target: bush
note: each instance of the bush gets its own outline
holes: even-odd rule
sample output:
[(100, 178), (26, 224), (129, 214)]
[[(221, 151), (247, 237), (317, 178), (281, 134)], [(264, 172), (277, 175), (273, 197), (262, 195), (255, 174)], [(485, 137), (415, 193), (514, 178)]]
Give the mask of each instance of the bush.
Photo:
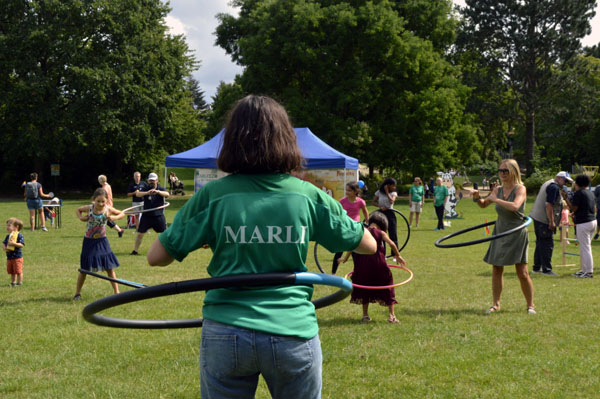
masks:
[(529, 177), (525, 179), (524, 183), (527, 189), (527, 194), (532, 195), (538, 193), (542, 185), (547, 181), (551, 179), (555, 176), (555, 172), (545, 169), (547, 170), (537, 170), (533, 173)]

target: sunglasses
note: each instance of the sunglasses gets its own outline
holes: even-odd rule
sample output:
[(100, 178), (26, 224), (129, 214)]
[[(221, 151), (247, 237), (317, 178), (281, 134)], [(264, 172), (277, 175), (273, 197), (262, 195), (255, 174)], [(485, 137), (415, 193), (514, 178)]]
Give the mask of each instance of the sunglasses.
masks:
[(498, 173), (509, 173), (509, 169), (498, 169)]

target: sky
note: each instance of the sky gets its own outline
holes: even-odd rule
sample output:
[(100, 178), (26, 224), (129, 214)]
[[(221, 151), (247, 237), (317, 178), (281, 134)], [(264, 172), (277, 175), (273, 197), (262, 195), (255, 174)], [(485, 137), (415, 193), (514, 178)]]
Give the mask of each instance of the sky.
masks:
[[(237, 74), (242, 73), (242, 68), (232, 62), (230, 58), (223, 49), (215, 45), (216, 37), (214, 33), (218, 24), (216, 14), (221, 13), (237, 15), (237, 10), (227, 5), (231, 0), (170, 0), (170, 6), (172, 10), (166, 18), (166, 22), (172, 34), (184, 34), (189, 47), (193, 52), (196, 60), (200, 61), (200, 68), (192, 74), (205, 94), (204, 98), (207, 103), (212, 103), (217, 88), (220, 82), (231, 83)], [(583, 46), (591, 46), (600, 43), (600, 4), (596, 9), (596, 15), (590, 23), (593, 29), (592, 34), (583, 39)], [(455, 4), (464, 6), (464, 0), (454, 0)]]

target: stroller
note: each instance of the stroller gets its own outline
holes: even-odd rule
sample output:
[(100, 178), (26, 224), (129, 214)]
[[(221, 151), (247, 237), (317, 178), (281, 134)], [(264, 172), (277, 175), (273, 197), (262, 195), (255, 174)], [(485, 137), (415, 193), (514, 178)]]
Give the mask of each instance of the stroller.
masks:
[(183, 196), (185, 195), (184, 188), (184, 183), (179, 180), (172, 171), (171, 173), (172, 173), (169, 177), (169, 191), (170, 195), (175, 195), (180, 194)]

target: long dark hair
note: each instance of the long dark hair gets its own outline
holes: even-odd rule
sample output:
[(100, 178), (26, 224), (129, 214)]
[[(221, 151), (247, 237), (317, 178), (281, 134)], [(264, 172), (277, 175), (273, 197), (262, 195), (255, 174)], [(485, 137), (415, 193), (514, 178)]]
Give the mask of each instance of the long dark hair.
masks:
[(270, 97), (249, 95), (238, 102), (231, 112), (225, 130), (222, 147), (218, 160), (218, 167), (225, 172), (250, 174), (259, 173), (288, 173), (302, 166), (303, 159), (296, 141), (296, 134), (291, 124), (287, 113), (283, 107)]
[(386, 194), (385, 190), (385, 186), (388, 185), (396, 185), (397, 183), (397, 181), (393, 178), (386, 178), (381, 185), (380, 184), (379, 190), (381, 193)]

